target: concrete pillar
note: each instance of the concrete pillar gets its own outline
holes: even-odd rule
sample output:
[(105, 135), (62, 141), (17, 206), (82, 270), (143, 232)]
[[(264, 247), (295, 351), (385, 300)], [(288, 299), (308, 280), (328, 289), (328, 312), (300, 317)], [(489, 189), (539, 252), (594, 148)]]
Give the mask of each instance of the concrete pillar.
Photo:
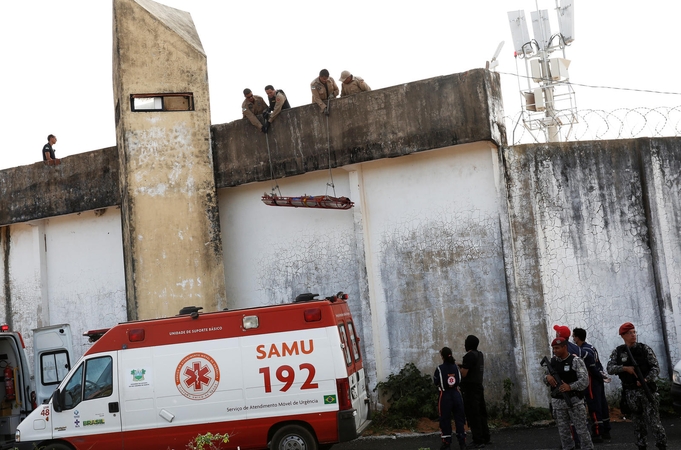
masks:
[(175, 315), (182, 306), (197, 305), (209, 311), (225, 306), (224, 270), (211, 147), (209, 96), (206, 56), (189, 13), (165, 6), (149, 0), (114, 0), (113, 73), (117, 142), (119, 153), (122, 224), (128, 312), (129, 320)]

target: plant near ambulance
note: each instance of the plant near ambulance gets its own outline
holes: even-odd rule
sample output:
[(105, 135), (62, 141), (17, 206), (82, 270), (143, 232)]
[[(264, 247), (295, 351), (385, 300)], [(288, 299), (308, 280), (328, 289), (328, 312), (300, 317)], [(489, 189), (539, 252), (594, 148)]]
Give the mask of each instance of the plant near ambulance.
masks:
[(222, 448), (220, 444), (229, 442), (229, 434), (224, 434), (216, 433), (218, 434), (213, 434), (209, 432), (209, 433), (197, 435), (191, 442), (187, 444), (186, 449), (189, 450), (217, 450)]
[(413, 363), (408, 363), (398, 373), (389, 375), (386, 381), (379, 382), (374, 390), (379, 390), (381, 395), (387, 397), (388, 409), (374, 416), (374, 427), (379, 428), (389, 427), (394, 428), (413, 428), (419, 419), (423, 417), (434, 419), (438, 418), (437, 405), (438, 392), (430, 376), (422, 374)]

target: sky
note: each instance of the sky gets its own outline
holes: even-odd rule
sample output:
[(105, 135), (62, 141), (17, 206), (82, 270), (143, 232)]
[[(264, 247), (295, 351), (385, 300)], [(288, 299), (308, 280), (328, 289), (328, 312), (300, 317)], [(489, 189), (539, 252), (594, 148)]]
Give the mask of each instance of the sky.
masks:
[[(247, 87), (263, 97), (265, 84), (285, 91), (293, 108), (312, 102), (309, 85), (323, 67), (337, 80), (343, 69), (363, 78), (374, 90), (428, 78), (481, 68), (491, 59), (500, 42), (505, 41), (498, 60), (505, 114), (516, 118), (521, 107), (519, 87), (526, 88), (524, 59), (515, 58), (507, 11), (524, 10), (529, 23), (531, 10), (548, 9), (553, 34), (558, 31), (554, 0), (425, 0), (401, 4), (382, 0), (349, 2), (289, 1), (162, 0), (162, 4), (190, 12), (207, 55), (212, 125), (241, 119), (242, 90)], [(0, 153), (0, 170), (41, 161), (41, 150), (49, 133), (57, 135), (56, 154), (59, 158), (116, 145), (112, 80), (112, 0), (0, 0), (0, 53), (3, 62), (0, 77), (4, 103), (0, 116), (3, 144)], [(635, 1), (631, 0), (574, 0), (575, 41), (565, 50), (578, 109), (611, 111), (621, 108), (681, 106), (680, 60), (676, 32), (681, 11), (681, 2), (666, 0)]]

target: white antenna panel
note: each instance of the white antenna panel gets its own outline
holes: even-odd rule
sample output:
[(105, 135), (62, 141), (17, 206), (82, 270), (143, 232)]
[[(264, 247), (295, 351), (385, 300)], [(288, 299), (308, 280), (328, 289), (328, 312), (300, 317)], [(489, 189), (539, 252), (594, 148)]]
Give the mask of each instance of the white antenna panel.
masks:
[(574, 0), (560, 0), (560, 6), (558, 10), (558, 14), (559, 30), (563, 38), (565, 44), (571, 43), (574, 39)]
[(546, 49), (548, 45), (551, 35), (551, 33), (547, 10), (540, 10), (531, 12), (531, 16), (533, 31), (535, 38), (539, 43), (540, 49)]
[(568, 68), (571, 61), (566, 59), (560, 58), (549, 59), (549, 66), (550, 76), (552, 80), (557, 81), (568, 80), (569, 78)]
[(539, 83), (541, 82), (543, 77), (542, 74), (542, 70), (541, 63), (539, 59), (531, 59), (530, 62), (530, 66), (531, 78), (532, 78), (534, 82)]
[(530, 42), (530, 38), (524, 10), (520, 10), (507, 12), (513, 40), (514, 50), (518, 55), (522, 55), (525, 53), (532, 53), (532, 47), (530, 46), (525, 47), (525, 51), (523, 51), (524, 45)]
[(543, 89), (541, 88), (535, 88), (533, 94), (535, 102), (535, 110), (538, 111), (545, 111), (546, 107), (546, 104), (544, 98)]

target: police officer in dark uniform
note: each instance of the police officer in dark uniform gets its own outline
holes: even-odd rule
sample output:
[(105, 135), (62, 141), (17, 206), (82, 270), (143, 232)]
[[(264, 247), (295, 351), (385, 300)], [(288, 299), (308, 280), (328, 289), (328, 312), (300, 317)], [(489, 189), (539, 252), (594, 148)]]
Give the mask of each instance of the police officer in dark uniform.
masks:
[(440, 391), (439, 395), (438, 408), (440, 418), (439, 422), (440, 424), (442, 444), (439, 450), (447, 450), (451, 449), (452, 435), (451, 419), (453, 414), (455, 424), (457, 439), (461, 450), (466, 449), (465, 438), (465, 418), (463, 400), (459, 390), (459, 385), (461, 381), (461, 375), (459, 369), (454, 360), (451, 349), (444, 346), (440, 352), (443, 362), (435, 371), (433, 378), (435, 384)]
[[(660, 370), (658, 361), (653, 349), (642, 343), (637, 342), (637, 337), (634, 325), (630, 321), (620, 325), (619, 334), (625, 342), (613, 351), (607, 365), (608, 374), (618, 375), (622, 383), (622, 391), (623, 401), (629, 409), (639, 450), (647, 450), (647, 426), (651, 427), (656, 443), (656, 447), (661, 450), (665, 450), (667, 446), (666, 432), (660, 421), (659, 410), (659, 396), (656, 392), (656, 381)], [(640, 369), (643, 381), (637, 377), (634, 364), (629, 355), (630, 353)], [(642, 383), (647, 383), (652, 398), (648, 397)]]
[(473, 443), (472, 448), (484, 448), (486, 444), (490, 444), (490, 435), (487, 418), (487, 413), (484, 395), (483, 379), (484, 369), (484, 356), (482, 352), (478, 351), (479, 339), (473, 335), (468, 335), (465, 341), (465, 348), (467, 352), (464, 356), (460, 369), (462, 377), (461, 388), (463, 399), (466, 419), (471, 430)]
[(575, 344), (581, 348), (582, 356), (589, 374), (589, 385), (584, 392), (584, 397), (588, 407), (589, 415), (592, 421), (592, 442), (597, 443), (612, 439), (610, 433), (611, 428), (609, 416), (609, 410), (605, 392), (604, 383), (610, 381), (601, 364), (597, 350), (590, 344), (586, 341), (587, 331), (582, 328), (573, 328), (573, 337)]

